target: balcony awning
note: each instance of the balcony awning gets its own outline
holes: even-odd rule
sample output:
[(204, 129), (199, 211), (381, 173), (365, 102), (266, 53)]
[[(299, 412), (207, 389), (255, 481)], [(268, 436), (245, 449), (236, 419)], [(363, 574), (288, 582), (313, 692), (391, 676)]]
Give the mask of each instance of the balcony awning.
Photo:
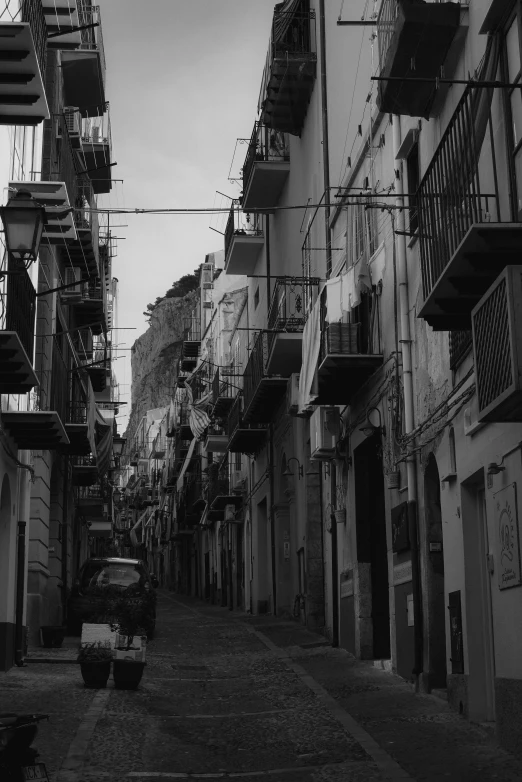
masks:
[(28, 190), (36, 201), (45, 207), (47, 221), (42, 234), (42, 242), (62, 243), (66, 240), (77, 241), (77, 236), (73, 213), (65, 211), (71, 206), (70, 197), (65, 182), (43, 181), (34, 182), (10, 181), (8, 187), (17, 190), (23, 189)]
[(0, 50), (0, 68), (2, 76), (0, 87), (0, 125), (11, 125), (34, 126), (50, 118), (43, 80), (29, 23), (9, 22), (1, 22), (0, 27), (0, 38), (2, 42)]
[(59, 4), (54, 0), (42, 0), (42, 2), (48, 34), (61, 33), (55, 37), (48, 38), (47, 43), (47, 48), (68, 49), (76, 49), (80, 47), (82, 42), (81, 31), (77, 30), (79, 23), (77, 5), (76, 0), (59, 0)]
[(61, 64), (66, 105), (77, 107), (83, 116), (98, 116), (105, 108), (105, 93), (102, 64), (99, 50), (91, 50), (61, 51)]
[(35, 450), (48, 450), (69, 444), (69, 440), (62, 422), (57, 412), (51, 411), (4, 411), (2, 415), (2, 422), (9, 435), (13, 438), (20, 450), (28, 449)]

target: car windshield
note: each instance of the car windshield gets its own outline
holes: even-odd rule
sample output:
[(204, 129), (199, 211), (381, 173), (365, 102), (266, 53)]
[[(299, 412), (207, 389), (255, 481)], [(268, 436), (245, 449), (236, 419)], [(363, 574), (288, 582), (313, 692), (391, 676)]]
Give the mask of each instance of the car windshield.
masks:
[(82, 575), (81, 586), (84, 589), (95, 587), (114, 585), (126, 588), (135, 584), (143, 584), (146, 579), (146, 574), (144, 569), (140, 564), (130, 563), (91, 562), (86, 564), (85, 568)]

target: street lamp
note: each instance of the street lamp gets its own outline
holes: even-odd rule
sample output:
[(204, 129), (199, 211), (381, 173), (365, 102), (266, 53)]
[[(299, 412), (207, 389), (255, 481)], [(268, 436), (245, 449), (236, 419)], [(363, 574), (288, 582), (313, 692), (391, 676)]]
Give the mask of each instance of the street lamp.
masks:
[(113, 455), (119, 459), (122, 455), (127, 439), (123, 437), (118, 436), (113, 438)]
[(29, 264), (36, 260), (46, 219), (45, 208), (38, 204), (29, 191), (21, 188), (8, 201), (6, 205), (0, 208), (0, 214), (4, 227), (6, 248), (8, 253), (17, 261)]

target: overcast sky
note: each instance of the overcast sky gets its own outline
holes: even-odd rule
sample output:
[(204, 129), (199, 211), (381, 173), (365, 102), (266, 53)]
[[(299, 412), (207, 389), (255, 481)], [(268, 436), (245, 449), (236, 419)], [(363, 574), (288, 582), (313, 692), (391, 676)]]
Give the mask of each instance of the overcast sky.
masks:
[[(114, 184), (111, 196), (99, 201), (104, 206), (146, 207), (213, 207), (216, 189), (237, 198), (240, 190), (229, 183), (227, 178), (237, 138), (250, 136), (256, 116), (257, 99), (268, 43), (274, 0), (100, 0), (107, 67), (107, 96), (110, 103), (114, 166), (113, 177), (125, 180)], [(179, 277), (194, 270), (209, 252), (223, 248), (223, 238), (209, 228), (210, 217), (148, 216), (134, 215), (110, 218), (115, 226), (113, 233), (121, 238), (112, 274), (119, 279), (119, 326), (137, 327), (137, 331), (117, 331), (117, 340), (128, 348), (147, 327), (142, 312)], [(114, 364), (124, 400), (130, 403), (130, 361), (119, 360)], [(127, 422), (122, 417), (118, 422), (121, 432)]]

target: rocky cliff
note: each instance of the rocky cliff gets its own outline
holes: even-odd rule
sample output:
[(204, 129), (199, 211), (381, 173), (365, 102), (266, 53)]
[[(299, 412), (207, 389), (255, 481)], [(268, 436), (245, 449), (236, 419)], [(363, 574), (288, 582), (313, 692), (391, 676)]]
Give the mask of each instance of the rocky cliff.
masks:
[(199, 291), (194, 291), (181, 298), (164, 299), (154, 310), (151, 316), (149, 328), (133, 345), (131, 354), (132, 376), (132, 393), (131, 402), (132, 406), (126, 436), (132, 436), (138, 423), (148, 410), (168, 405), (175, 389), (177, 377), (177, 365), (181, 352), (184, 333), (184, 319), (190, 316), (197, 300)]

